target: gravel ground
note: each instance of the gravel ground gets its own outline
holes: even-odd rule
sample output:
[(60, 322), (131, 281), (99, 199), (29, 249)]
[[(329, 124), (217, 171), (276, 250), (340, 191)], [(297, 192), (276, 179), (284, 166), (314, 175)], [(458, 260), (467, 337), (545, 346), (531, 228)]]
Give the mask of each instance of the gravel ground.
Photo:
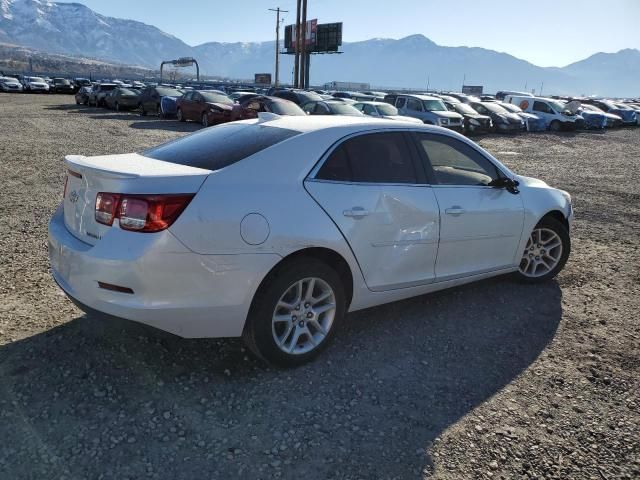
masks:
[(102, 321), (84, 315), (65, 298), (49, 276), (46, 243), (47, 222), (61, 198), (63, 186), (62, 155), (132, 152), (199, 128), (195, 125), (74, 106), (72, 96), (0, 95), (0, 479), (74, 478), (108, 479), (159, 478), (460, 479), (475, 478), (640, 479), (640, 328), (638, 323), (640, 203), (640, 129), (624, 129), (603, 133), (533, 134), (483, 137), (479, 142), (517, 172), (538, 177), (573, 194), (576, 212), (572, 257), (556, 281), (540, 286), (522, 285), (504, 277), (351, 314), (333, 345), (314, 363), (288, 372), (269, 369), (249, 356), (239, 340), (184, 340), (128, 321)]

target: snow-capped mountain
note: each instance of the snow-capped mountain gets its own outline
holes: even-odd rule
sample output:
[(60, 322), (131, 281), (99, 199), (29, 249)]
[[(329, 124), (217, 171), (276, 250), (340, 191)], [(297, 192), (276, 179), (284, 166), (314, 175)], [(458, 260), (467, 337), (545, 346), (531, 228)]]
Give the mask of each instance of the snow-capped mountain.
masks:
[[(334, 80), (367, 82), (380, 87), (403, 87), (449, 89), (459, 89), (465, 78), (467, 84), (483, 85), (486, 91), (535, 89), (539, 92), (543, 84), (543, 93), (625, 96), (640, 96), (640, 51), (629, 49), (614, 53), (599, 53), (563, 68), (542, 68), (507, 54), (481, 48), (439, 46), (422, 35), (414, 35), (401, 39), (375, 39), (343, 44), (343, 55), (316, 55), (312, 56), (311, 83), (320, 84)], [(230, 43), (211, 42), (193, 47), (155, 27), (140, 22), (103, 16), (79, 3), (59, 3), (43, 0), (0, 0), (0, 41), (50, 52), (90, 57), (158, 69), (161, 61), (184, 56), (196, 56), (203, 72), (209, 75), (247, 79), (258, 73), (273, 71), (274, 42)], [(292, 56), (282, 55), (281, 80), (285, 82), (291, 80)]]
[(0, 42), (12, 43), (52, 52), (94, 57), (129, 64), (156, 66), (164, 59), (191, 54), (191, 47), (180, 40), (152, 26), (139, 22), (103, 16), (79, 3), (59, 3), (42, 0), (0, 0)]

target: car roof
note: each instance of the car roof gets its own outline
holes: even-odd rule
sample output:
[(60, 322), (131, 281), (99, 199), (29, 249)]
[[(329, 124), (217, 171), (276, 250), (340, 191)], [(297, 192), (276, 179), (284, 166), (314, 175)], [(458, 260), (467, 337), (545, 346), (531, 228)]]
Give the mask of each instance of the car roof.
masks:
[(420, 99), (421, 100), (441, 100), (440, 98), (429, 95), (417, 94), (398, 94), (398, 96), (403, 95), (401, 96), (406, 96)]
[(354, 104), (363, 104), (376, 106), (381, 105), (390, 105), (389, 103), (380, 101), (370, 101), (366, 100), (368, 101), (358, 101)]
[(303, 133), (308, 133), (320, 130), (334, 128), (346, 128), (354, 132), (384, 128), (422, 128), (440, 133), (448, 134), (449, 130), (439, 127), (423, 125), (395, 120), (375, 118), (364, 115), (360, 116), (336, 115), (313, 115), (309, 116), (280, 116), (266, 121), (259, 119), (240, 121), (249, 124), (258, 124), (294, 130)]

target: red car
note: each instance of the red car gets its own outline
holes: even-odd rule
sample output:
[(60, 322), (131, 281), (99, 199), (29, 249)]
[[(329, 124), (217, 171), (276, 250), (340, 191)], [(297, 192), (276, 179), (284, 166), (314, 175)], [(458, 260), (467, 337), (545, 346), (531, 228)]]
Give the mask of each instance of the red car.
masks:
[(256, 118), (259, 112), (269, 112), (280, 115), (306, 116), (305, 112), (297, 105), (291, 101), (276, 97), (268, 96), (251, 96), (233, 107), (232, 120), (241, 120), (245, 119)]
[(221, 93), (203, 90), (190, 90), (177, 100), (177, 109), (176, 113), (179, 121), (193, 120), (201, 123), (205, 127), (231, 121), (231, 115), (234, 104), (233, 100)]

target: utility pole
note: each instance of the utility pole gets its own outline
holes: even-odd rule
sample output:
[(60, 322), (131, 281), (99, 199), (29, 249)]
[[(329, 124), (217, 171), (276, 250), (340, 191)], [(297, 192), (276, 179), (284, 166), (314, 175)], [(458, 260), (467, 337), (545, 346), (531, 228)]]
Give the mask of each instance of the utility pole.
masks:
[(294, 73), (294, 87), (299, 89), (300, 69), (300, 37), (301, 31), (300, 27), (301, 19), (301, 0), (297, 0), (296, 16), (295, 33), (295, 50)]
[(277, 13), (276, 18), (276, 35), (275, 58), (275, 79), (274, 86), (278, 88), (279, 82), (279, 40), (280, 18), (280, 13), (288, 13), (288, 11), (280, 9), (280, 6), (275, 9), (269, 9), (270, 11), (274, 11)]
[(300, 88), (306, 88), (306, 81), (307, 73), (306, 75), (307, 61), (306, 43), (307, 15), (307, 0), (302, 0), (301, 29), (301, 36), (302, 44), (301, 42), (300, 67)]

